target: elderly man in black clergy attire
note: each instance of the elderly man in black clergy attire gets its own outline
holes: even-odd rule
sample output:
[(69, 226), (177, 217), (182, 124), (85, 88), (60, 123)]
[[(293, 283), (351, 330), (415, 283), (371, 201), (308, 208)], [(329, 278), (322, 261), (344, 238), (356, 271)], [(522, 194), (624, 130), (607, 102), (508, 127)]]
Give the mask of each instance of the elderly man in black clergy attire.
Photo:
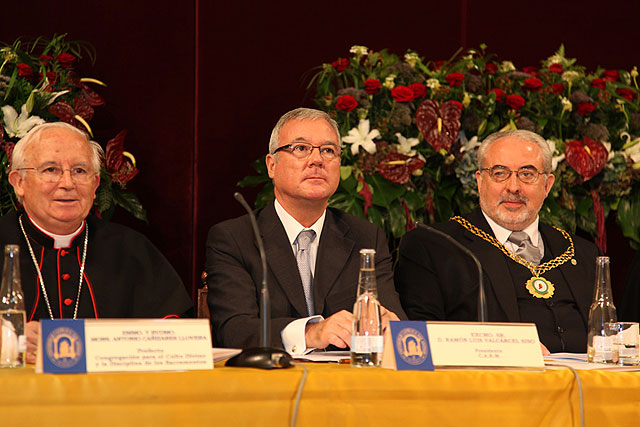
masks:
[(83, 132), (68, 124), (59, 122), (43, 124), (34, 128), (17, 143), (14, 149), (9, 179), (24, 209), (0, 217), (0, 245), (18, 244), (20, 248), (20, 270), (27, 314), (27, 361), (34, 364), (39, 319), (112, 318), (139, 318), (193, 315), (193, 304), (179, 276), (160, 252), (142, 235), (130, 229), (89, 215), (100, 180), (100, 166), (103, 152), (98, 144), (89, 140)]
[[(435, 227), (450, 235), (474, 253), (482, 263), (488, 311), (488, 322), (532, 322), (536, 324), (541, 342), (552, 352), (586, 352), (588, 311), (592, 299), (595, 276), (595, 259), (599, 253), (597, 247), (592, 243), (540, 222), (538, 213), (554, 182), (552, 172), (552, 154), (546, 141), (537, 134), (522, 130), (493, 133), (485, 139), (478, 150), (479, 169), (476, 173), (481, 208), (464, 217), (456, 217)], [(472, 260), (449, 242), (433, 233), (417, 228), (406, 235), (401, 243), (395, 281), (405, 311), (411, 320), (456, 320), (469, 321), (477, 319), (477, 270)]]
[[(272, 131), (266, 164), (274, 185), (275, 201), (257, 213), (257, 221), (264, 240), (268, 266), (268, 281), (271, 300), (272, 335), (269, 343), (296, 355), (332, 345), (342, 348), (350, 345), (353, 306), (356, 296), (361, 248), (376, 249), (377, 287), (384, 321), (405, 317), (393, 285), (392, 262), (384, 234), (378, 227), (336, 209), (327, 207), (329, 199), (336, 190), (340, 179), (340, 140), (337, 125), (325, 112), (300, 107), (283, 115)], [(257, 346), (259, 342), (259, 302), (262, 274), (261, 261), (248, 215), (212, 226), (208, 236), (206, 267), (209, 290), (208, 301), (212, 316), (214, 343), (219, 346), (247, 348)]]

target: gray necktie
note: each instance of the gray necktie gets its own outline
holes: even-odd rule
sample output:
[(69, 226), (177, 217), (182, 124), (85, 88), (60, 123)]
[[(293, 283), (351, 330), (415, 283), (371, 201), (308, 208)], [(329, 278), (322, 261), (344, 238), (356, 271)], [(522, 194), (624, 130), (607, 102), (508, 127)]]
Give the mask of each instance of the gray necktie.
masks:
[(314, 230), (302, 230), (299, 234), (296, 240), (297, 244), (297, 251), (296, 258), (304, 292), (308, 313), (310, 316), (314, 314), (314, 310), (312, 284), (313, 278), (310, 265), (309, 247), (316, 234)]
[(508, 240), (518, 246), (516, 254), (520, 256), (526, 260), (536, 265), (540, 263), (542, 256), (540, 249), (534, 246), (526, 232), (522, 231), (513, 231), (509, 237)]

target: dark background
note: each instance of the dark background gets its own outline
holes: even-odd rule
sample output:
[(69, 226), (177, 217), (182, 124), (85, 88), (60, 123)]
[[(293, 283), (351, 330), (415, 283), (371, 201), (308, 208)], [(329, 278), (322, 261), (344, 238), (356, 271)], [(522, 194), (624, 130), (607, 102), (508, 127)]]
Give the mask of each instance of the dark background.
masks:
[[(129, 185), (148, 211), (149, 224), (135, 220), (125, 212), (117, 212), (114, 219), (146, 234), (169, 259), (193, 294), (200, 279), (207, 230), (213, 224), (244, 213), (232, 197), (237, 181), (253, 173), (250, 164), (266, 152), (271, 128), (282, 113), (299, 106), (313, 106), (306, 94), (304, 77), (314, 67), (349, 55), (348, 50), (355, 43), (376, 50), (387, 48), (399, 55), (412, 48), (430, 60), (447, 59), (460, 47), (476, 47), (483, 42), (502, 59), (513, 61), (517, 67), (537, 66), (564, 42), (567, 55), (593, 71), (598, 66), (629, 70), (640, 63), (640, 1), (606, 2), (599, 0), (480, 1), (464, 0), (409, 2), (378, 1), (272, 2), (114, 0), (101, 2), (89, 0), (3, 2), (0, 29), (0, 40), (9, 43), (20, 36), (26, 41), (39, 36), (51, 37), (55, 33), (69, 33), (68, 40), (86, 40), (94, 46), (98, 54), (95, 65), (84, 70), (84, 76), (103, 80), (109, 87), (98, 89), (107, 101), (107, 106), (98, 108), (92, 124), (97, 140), (104, 143), (122, 129), (129, 129), (124, 148), (135, 155), (141, 172)], [(608, 222), (614, 293), (618, 293), (633, 252), (612, 220)], [(256, 190), (243, 190), (250, 203), (255, 199)]]

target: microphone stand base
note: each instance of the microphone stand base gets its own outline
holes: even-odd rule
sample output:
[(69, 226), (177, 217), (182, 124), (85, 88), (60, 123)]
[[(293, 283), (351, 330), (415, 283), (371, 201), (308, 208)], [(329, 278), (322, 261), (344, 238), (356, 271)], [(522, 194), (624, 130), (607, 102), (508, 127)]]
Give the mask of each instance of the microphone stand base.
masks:
[(247, 367), (263, 369), (276, 369), (293, 367), (291, 357), (287, 352), (278, 349), (262, 347), (244, 349), (241, 353), (229, 359), (225, 364), (225, 366), (237, 367)]

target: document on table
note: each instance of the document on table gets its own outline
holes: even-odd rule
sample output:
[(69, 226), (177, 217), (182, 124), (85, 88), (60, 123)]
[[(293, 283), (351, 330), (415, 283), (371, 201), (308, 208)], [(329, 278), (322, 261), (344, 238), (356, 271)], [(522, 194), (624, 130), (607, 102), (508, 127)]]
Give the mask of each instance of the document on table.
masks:
[(295, 360), (305, 362), (327, 362), (342, 363), (346, 363), (350, 361), (350, 351), (315, 351), (308, 354), (294, 358)]

